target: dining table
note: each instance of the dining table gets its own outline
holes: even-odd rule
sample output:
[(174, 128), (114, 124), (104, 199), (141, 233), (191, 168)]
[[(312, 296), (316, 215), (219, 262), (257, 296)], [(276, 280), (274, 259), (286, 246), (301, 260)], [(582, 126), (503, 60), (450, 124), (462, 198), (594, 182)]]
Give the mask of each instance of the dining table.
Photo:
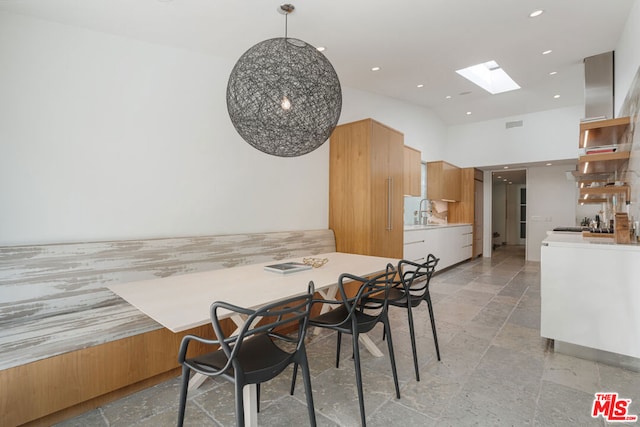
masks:
[[(289, 262), (302, 263), (305, 257), (278, 260), (201, 272), (181, 274), (167, 277), (108, 285), (110, 290), (169, 330), (176, 333), (210, 323), (210, 305), (216, 301), (222, 301), (242, 307), (255, 308), (306, 293), (309, 281), (313, 281), (315, 290), (324, 299), (333, 300), (338, 290), (338, 278), (344, 272), (365, 278), (385, 271), (387, 264), (397, 266), (400, 259), (336, 252), (308, 256), (317, 260), (327, 260), (322, 266), (290, 273), (282, 273), (265, 270), (264, 266)], [(246, 425), (257, 426), (257, 385), (248, 385), (243, 389)], [(383, 357), (382, 353), (367, 334), (360, 334), (360, 341), (367, 350), (377, 357)], [(207, 377), (196, 373), (189, 382), (189, 389), (198, 388)], [(246, 319), (228, 311), (227, 315), (240, 328)], [(329, 306), (325, 304), (321, 311), (329, 310)]]

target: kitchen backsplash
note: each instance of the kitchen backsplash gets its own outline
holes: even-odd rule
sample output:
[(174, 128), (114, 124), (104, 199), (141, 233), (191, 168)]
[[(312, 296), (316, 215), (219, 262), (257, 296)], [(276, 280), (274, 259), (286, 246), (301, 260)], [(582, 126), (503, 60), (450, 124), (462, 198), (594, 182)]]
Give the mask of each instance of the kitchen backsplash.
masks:
[[(428, 220), (430, 223), (443, 224), (447, 224), (448, 206), (448, 202), (440, 201), (428, 201), (431, 203), (423, 203), (423, 208), (428, 209)], [(413, 225), (419, 222), (419, 209), (421, 198), (417, 197), (404, 197), (404, 225)]]

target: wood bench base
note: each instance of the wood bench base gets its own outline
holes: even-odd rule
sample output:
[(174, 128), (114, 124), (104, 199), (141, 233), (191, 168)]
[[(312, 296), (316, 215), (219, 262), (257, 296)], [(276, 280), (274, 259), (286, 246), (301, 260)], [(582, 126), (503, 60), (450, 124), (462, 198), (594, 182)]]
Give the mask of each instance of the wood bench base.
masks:
[[(0, 371), (0, 383), (2, 387), (0, 398), (0, 412), (2, 416), (1, 426), (16, 426), (20, 425), (43, 426), (58, 422), (181, 374), (177, 356), (182, 337), (188, 333), (210, 338), (214, 337), (211, 325), (205, 325), (177, 334), (165, 329), (161, 329), (80, 350)], [(205, 352), (204, 347), (192, 345), (189, 351), (189, 356)], [(230, 322), (229, 329), (234, 327)]]

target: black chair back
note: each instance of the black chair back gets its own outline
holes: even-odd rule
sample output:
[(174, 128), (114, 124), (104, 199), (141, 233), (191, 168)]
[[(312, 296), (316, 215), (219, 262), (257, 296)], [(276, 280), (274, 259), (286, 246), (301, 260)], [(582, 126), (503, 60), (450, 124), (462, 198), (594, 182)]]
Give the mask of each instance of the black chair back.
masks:
[(403, 290), (410, 299), (418, 302), (424, 299), (428, 292), (429, 283), (439, 261), (433, 254), (428, 254), (425, 263), (418, 263), (407, 260), (401, 260), (398, 264), (398, 273)]
[[(210, 309), (213, 328), (220, 345), (228, 360), (227, 369), (231, 366), (239, 353), (245, 341), (257, 335), (267, 335), (290, 342), (295, 342), (295, 349), (290, 351), (291, 356), (299, 350), (305, 339), (314, 290), (314, 283), (310, 281), (307, 293), (303, 295), (294, 297), (265, 306), (255, 310), (248, 309), (232, 305), (225, 302), (214, 302)], [(243, 326), (231, 334), (226, 334), (221, 324), (221, 318), (228, 317), (229, 311), (247, 316)], [(277, 331), (294, 325), (297, 321), (297, 334), (293, 335), (289, 334), (285, 335)]]
[[(349, 314), (340, 325), (352, 323), (352, 318), (358, 314), (366, 315), (370, 322), (377, 323), (386, 312), (388, 307), (388, 294), (396, 276), (396, 270), (392, 264), (386, 264), (385, 272), (370, 278), (365, 278), (346, 273), (340, 275), (338, 281), (338, 285), (342, 303)], [(355, 296), (348, 297), (345, 289), (345, 285), (353, 281), (360, 282), (361, 284)]]

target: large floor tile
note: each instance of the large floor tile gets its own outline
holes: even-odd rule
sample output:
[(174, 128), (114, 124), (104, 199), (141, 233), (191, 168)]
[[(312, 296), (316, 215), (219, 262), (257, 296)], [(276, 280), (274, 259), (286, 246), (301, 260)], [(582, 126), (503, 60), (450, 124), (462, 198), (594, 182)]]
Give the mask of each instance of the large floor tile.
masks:
[(534, 425), (543, 427), (558, 426), (603, 426), (603, 421), (599, 418), (592, 418), (591, 413), (594, 396), (559, 384), (543, 381), (536, 411)]

